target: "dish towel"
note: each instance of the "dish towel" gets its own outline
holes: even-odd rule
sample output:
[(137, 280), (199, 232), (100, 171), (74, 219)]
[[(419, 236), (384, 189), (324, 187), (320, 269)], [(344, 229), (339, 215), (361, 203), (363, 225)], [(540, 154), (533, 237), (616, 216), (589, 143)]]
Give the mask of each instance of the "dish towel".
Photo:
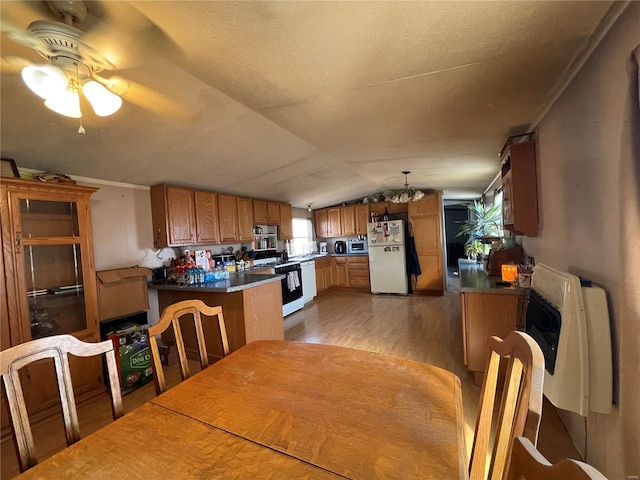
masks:
[(287, 277), (287, 285), (290, 292), (294, 291), (300, 286), (300, 282), (298, 276), (298, 272), (296, 271), (291, 271), (293, 272), (288, 272)]

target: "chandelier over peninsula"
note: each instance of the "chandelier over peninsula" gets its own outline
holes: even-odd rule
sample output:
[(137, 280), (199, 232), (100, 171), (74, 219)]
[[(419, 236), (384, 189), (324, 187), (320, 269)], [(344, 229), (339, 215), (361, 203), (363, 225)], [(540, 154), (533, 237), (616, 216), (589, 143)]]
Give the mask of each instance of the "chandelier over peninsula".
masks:
[(425, 196), (423, 192), (408, 184), (407, 175), (411, 173), (410, 171), (404, 171), (402, 172), (405, 176), (405, 184), (403, 189), (395, 193), (391, 199), (392, 203), (406, 203), (410, 201), (416, 201), (421, 199)]

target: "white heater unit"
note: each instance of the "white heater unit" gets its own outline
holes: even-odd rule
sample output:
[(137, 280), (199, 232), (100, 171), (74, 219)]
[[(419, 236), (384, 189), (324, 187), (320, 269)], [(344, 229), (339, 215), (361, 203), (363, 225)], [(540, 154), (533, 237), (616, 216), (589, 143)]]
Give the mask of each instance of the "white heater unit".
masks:
[(610, 413), (612, 405), (612, 370), (611, 337), (606, 295), (603, 289), (595, 286), (582, 287), (578, 276), (539, 263), (534, 269), (531, 294), (527, 310), (526, 331), (538, 342), (545, 356), (544, 394), (556, 407), (587, 416), (589, 411)]

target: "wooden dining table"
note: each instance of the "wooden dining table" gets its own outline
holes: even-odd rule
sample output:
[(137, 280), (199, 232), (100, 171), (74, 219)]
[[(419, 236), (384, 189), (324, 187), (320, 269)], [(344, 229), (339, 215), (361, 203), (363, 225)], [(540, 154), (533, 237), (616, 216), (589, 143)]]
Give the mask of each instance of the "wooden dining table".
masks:
[(464, 423), (460, 382), (454, 374), (441, 368), (409, 360), (344, 347), (285, 341), (256, 341), (243, 347), (121, 418), (40, 463), (18, 478), (149, 478), (256, 479), (467, 479), (467, 461), (463, 429)]

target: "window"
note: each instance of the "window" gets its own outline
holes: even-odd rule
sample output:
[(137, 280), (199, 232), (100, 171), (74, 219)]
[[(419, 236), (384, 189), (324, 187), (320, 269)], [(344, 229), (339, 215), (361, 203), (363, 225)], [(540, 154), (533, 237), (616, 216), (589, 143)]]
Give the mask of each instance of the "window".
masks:
[(312, 253), (313, 249), (313, 233), (311, 220), (307, 218), (293, 218), (292, 222), (293, 230), (293, 238), (290, 243), (293, 251), (293, 255), (306, 255)]

